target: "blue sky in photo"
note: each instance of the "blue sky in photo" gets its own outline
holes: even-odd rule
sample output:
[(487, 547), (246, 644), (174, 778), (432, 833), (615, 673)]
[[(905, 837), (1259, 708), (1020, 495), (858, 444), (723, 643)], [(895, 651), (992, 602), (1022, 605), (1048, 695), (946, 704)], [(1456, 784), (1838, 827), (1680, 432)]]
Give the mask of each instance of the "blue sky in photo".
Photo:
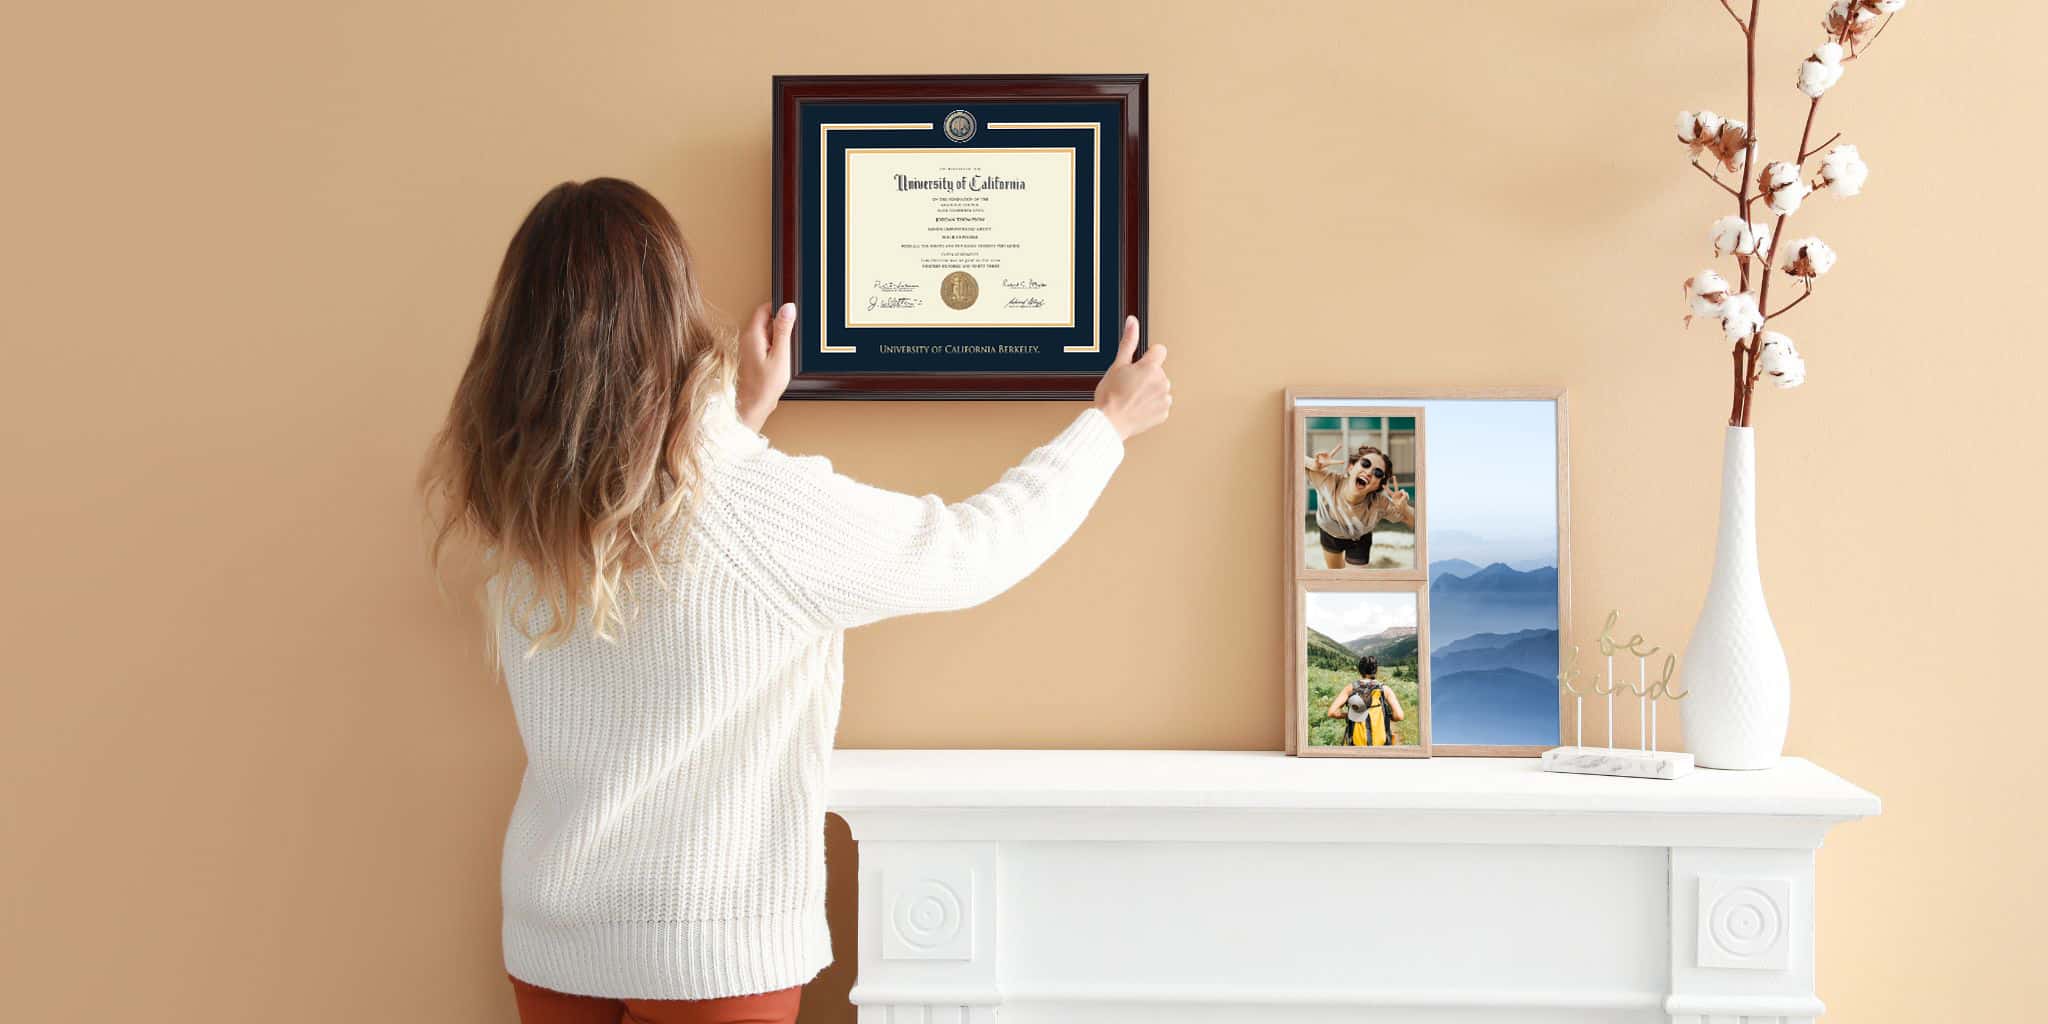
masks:
[(1424, 410), (1428, 552), (1431, 562), (1460, 558), (1483, 567), (1493, 562), (1557, 564), (1556, 405), (1548, 401), (1488, 400), (1444, 400), (1405, 402), (1389, 398), (1388, 403), (1420, 405)]

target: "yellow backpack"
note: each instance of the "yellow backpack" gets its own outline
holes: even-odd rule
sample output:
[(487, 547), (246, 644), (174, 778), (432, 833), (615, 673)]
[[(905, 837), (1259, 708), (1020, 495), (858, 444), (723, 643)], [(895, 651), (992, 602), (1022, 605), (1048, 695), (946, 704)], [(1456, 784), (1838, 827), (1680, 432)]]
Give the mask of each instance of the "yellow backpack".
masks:
[(1359, 719), (1348, 719), (1349, 729), (1348, 744), (1358, 746), (1376, 746), (1393, 745), (1395, 740), (1386, 699), (1386, 688), (1384, 684), (1372, 683), (1363, 692), (1366, 704)]

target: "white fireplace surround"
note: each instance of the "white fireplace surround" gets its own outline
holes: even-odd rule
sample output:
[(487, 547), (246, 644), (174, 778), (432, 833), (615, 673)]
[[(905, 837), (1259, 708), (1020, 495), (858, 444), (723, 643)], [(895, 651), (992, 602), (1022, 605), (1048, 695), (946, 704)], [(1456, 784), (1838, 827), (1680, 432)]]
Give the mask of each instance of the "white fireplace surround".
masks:
[(1322, 1021), (1793, 1024), (1822, 1015), (1814, 984), (1814, 852), (1831, 826), (1879, 813), (1878, 798), (1799, 758), (1763, 772), (1703, 772), (1671, 781), (1546, 774), (1533, 759), (1305, 760), (1264, 752), (838, 750), (831, 807), (849, 823), (860, 853), (857, 1003), (862, 1024), (984, 1024), (991, 1021)]

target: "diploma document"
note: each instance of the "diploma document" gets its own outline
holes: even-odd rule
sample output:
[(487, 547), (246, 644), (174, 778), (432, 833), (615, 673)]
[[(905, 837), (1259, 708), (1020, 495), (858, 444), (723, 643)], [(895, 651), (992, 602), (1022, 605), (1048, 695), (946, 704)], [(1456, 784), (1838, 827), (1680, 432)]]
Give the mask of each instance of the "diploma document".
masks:
[(1075, 315), (1075, 149), (1067, 147), (958, 150), (849, 149), (846, 154), (846, 326), (988, 327), (1073, 326)]

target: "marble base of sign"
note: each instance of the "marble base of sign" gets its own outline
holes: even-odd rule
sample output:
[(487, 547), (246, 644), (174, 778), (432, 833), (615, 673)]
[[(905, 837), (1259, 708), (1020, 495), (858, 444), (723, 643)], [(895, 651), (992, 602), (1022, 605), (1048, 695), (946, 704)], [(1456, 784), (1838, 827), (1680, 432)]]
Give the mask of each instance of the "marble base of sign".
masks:
[(1569, 773), (1655, 779), (1675, 779), (1691, 773), (1695, 767), (1692, 755), (1684, 752), (1652, 751), (1625, 748), (1559, 747), (1544, 752), (1540, 758), (1544, 771)]

